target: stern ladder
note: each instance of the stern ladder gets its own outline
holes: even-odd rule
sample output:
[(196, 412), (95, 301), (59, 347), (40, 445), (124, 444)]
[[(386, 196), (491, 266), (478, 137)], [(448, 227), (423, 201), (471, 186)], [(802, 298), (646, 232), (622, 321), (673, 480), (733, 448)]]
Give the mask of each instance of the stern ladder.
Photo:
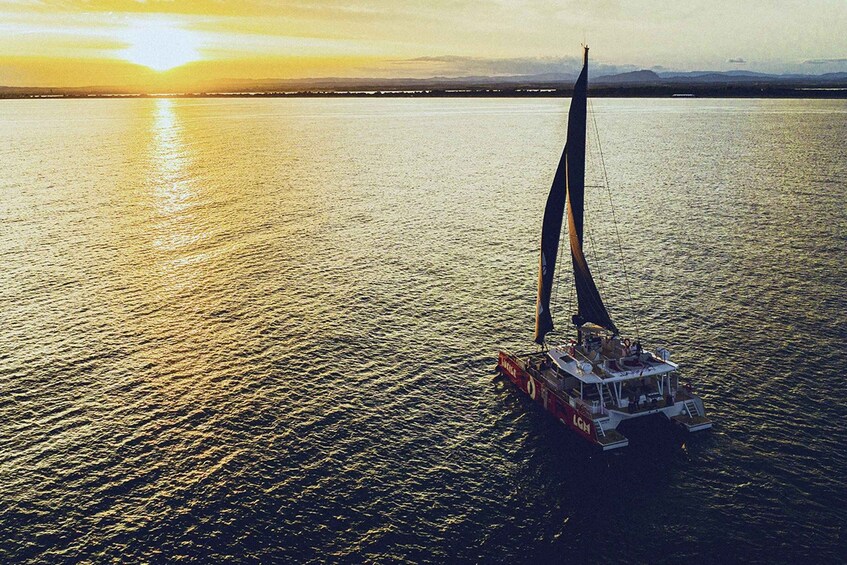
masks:
[(684, 405), (690, 417), (693, 418), (702, 416), (697, 405), (693, 400), (689, 399), (684, 402)]

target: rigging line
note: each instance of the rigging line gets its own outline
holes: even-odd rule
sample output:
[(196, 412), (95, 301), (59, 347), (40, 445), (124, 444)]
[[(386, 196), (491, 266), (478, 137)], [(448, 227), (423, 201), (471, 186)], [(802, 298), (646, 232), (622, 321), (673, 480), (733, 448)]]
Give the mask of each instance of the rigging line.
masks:
[(591, 277), (597, 290), (596, 297), (594, 293), (588, 293), (584, 298), (593, 310), (606, 311), (608, 316), (608, 310), (602, 302), (602, 295), (605, 294), (605, 281), (601, 274), (600, 264), (596, 249), (599, 247), (594, 243), (593, 232), (591, 226), (592, 224), (587, 217), (584, 224), (584, 237), (588, 237), (589, 249), (586, 256), (586, 245), (581, 246), (584, 259), (587, 265), (589, 256), (595, 267)]
[(575, 285), (575, 279), (573, 284), (569, 286), (568, 301), (568, 312), (575, 313), (574, 302)]
[[(591, 115), (594, 126), (594, 131), (597, 143), (597, 148), (599, 153), (603, 178), (608, 194), (620, 256), (622, 268), (630, 304), (633, 304), (632, 294), (625, 260), (622, 248), (621, 240), (614, 206), (604, 158), (600, 141), (599, 130), (596, 123), (596, 117), (591, 100), (589, 98), (588, 103), (591, 108)], [(640, 332), (637, 312), (633, 311), (633, 316), (635, 324), (636, 334), (636, 340), (640, 339)]]
[[(597, 283), (602, 294), (605, 294), (604, 282), (605, 283), (602, 271), (596, 250), (598, 246), (595, 243), (593, 236), (593, 230), (584, 227), (584, 232), (588, 237), (590, 244), (590, 253), (591, 261), (595, 267), (594, 274), (596, 274), (595, 282)], [(585, 257), (585, 246), (583, 246), (583, 254)], [(586, 260), (587, 262), (587, 255)]]
[[(557, 254), (556, 264), (559, 268), (555, 274), (553, 285), (551, 292), (550, 306), (549, 307), (551, 315), (553, 311), (553, 304), (557, 301), (558, 293), (559, 279), (561, 275), (561, 265), (559, 260), (561, 255), (561, 250), (560, 248)], [(560, 245), (561, 248), (561, 242)]]
[[(605, 283), (599, 259), (597, 253), (598, 246), (595, 243), (593, 231), (590, 226), (593, 225), (593, 220), (596, 209), (589, 210), (584, 206), (584, 211), (583, 234), (587, 237), (590, 244), (587, 254), (586, 249), (583, 245), (583, 253), (587, 262), (589, 255), (595, 267), (594, 273), (596, 276), (595, 283), (599, 287), (599, 291), (605, 295)], [(593, 161), (596, 157), (593, 156), (594, 151), (590, 143), (586, 143), (587, 152)], [(585, 192), (586, 185), (583, 184), (583, 195)], [(588, 201), (594, 202), (593, 197)], [(584, 203), (587, 200), (583, 198)], [(594, 126), (596, 130), (596, 122)]]

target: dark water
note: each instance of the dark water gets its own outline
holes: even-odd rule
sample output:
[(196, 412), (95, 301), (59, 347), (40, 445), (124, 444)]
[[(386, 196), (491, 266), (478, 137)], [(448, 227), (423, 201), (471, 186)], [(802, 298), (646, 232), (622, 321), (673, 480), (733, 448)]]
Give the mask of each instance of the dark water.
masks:
[[(268, 100), (6, 101), (0, 108), (0, 561), (342, 561), (807, 562), (844, 561), (847, 554), (847, 449), (845, 445), (847, 338), (847, 105), (839, 101), (594, 100), (624, 259), (620, 261), (606, 189), (588, 190), (591, 261), (618, 327), (652, 345), (668, 345), (704, 398), (716, 428), (690, 438), (652, 421), (626, 430), (632, 444), (624, 453), (598, 454), (564, 429), (493, 373), (499, 347), (524, 349), (531, 343), (537, 242), (543, 204), (564, 137), (566, 100)], [(569, 279), (562, 274), (556, 316), (564, 329), (568, 315)]]

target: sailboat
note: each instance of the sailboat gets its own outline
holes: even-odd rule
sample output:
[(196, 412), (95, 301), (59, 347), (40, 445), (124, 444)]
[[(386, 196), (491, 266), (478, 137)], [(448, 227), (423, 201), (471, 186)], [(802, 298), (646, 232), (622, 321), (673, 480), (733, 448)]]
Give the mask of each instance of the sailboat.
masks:
[[(584, 46), (583, 68), (575, 84), (569, 111), (567, 138), (544, 210), (539, 265), (534, 342), (541, 346), (539, 351), (519, 354), (501, 350), (498, 357), (498, 371), (507, 377), (522, 391), (581, 437), (605, 451), (626, 447), (630, 440), (616, 429), (623, 422), (636, 418), (659, 415), (692, 433), (711, 428), (702, 399), (693, 392), (689, 384), (680, 384), (678, 365), (670, 360), (670, 352), (664, 347), (649, 352), (637, 341), (623, 338), (612, 320), (590, 271), (583, 248), (587, 101), (588, 47)], [(577, 302), (577, 312), (572, 318), (577, 337), (559, 345), (549, 345), (545, 338), (553, 328), (550, 303), (563, 220), (567, 218), (568, 236)]]

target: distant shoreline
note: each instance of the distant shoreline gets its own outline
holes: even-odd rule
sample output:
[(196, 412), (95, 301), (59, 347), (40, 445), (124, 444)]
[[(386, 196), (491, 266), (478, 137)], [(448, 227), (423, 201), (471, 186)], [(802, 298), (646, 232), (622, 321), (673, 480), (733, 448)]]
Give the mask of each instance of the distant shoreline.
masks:
[[(146, 93), (95, 91), (81, 91), (74, 89), (20, 89), (8, 87), (0, 91), (0, 99), (46, 99), (137, 98), (281, 98), (290, 97), (311, 98), (334, 97), (379, 98), (464, 98), (469, 97), (492, 98), (534, 98), (571, 97), (571, 88), (539, 87), (524, 88), (388, 89), (309, 89), (285, 91), (200, 92), (182, 93)], [(787, 99), (847, 99), (847, 87), (753, 85), (685, 85), (646, 85), (640, 85), (606, 87), (600, 86), (589, 89), (590, 97), (601, 98), (764, 98)]]

